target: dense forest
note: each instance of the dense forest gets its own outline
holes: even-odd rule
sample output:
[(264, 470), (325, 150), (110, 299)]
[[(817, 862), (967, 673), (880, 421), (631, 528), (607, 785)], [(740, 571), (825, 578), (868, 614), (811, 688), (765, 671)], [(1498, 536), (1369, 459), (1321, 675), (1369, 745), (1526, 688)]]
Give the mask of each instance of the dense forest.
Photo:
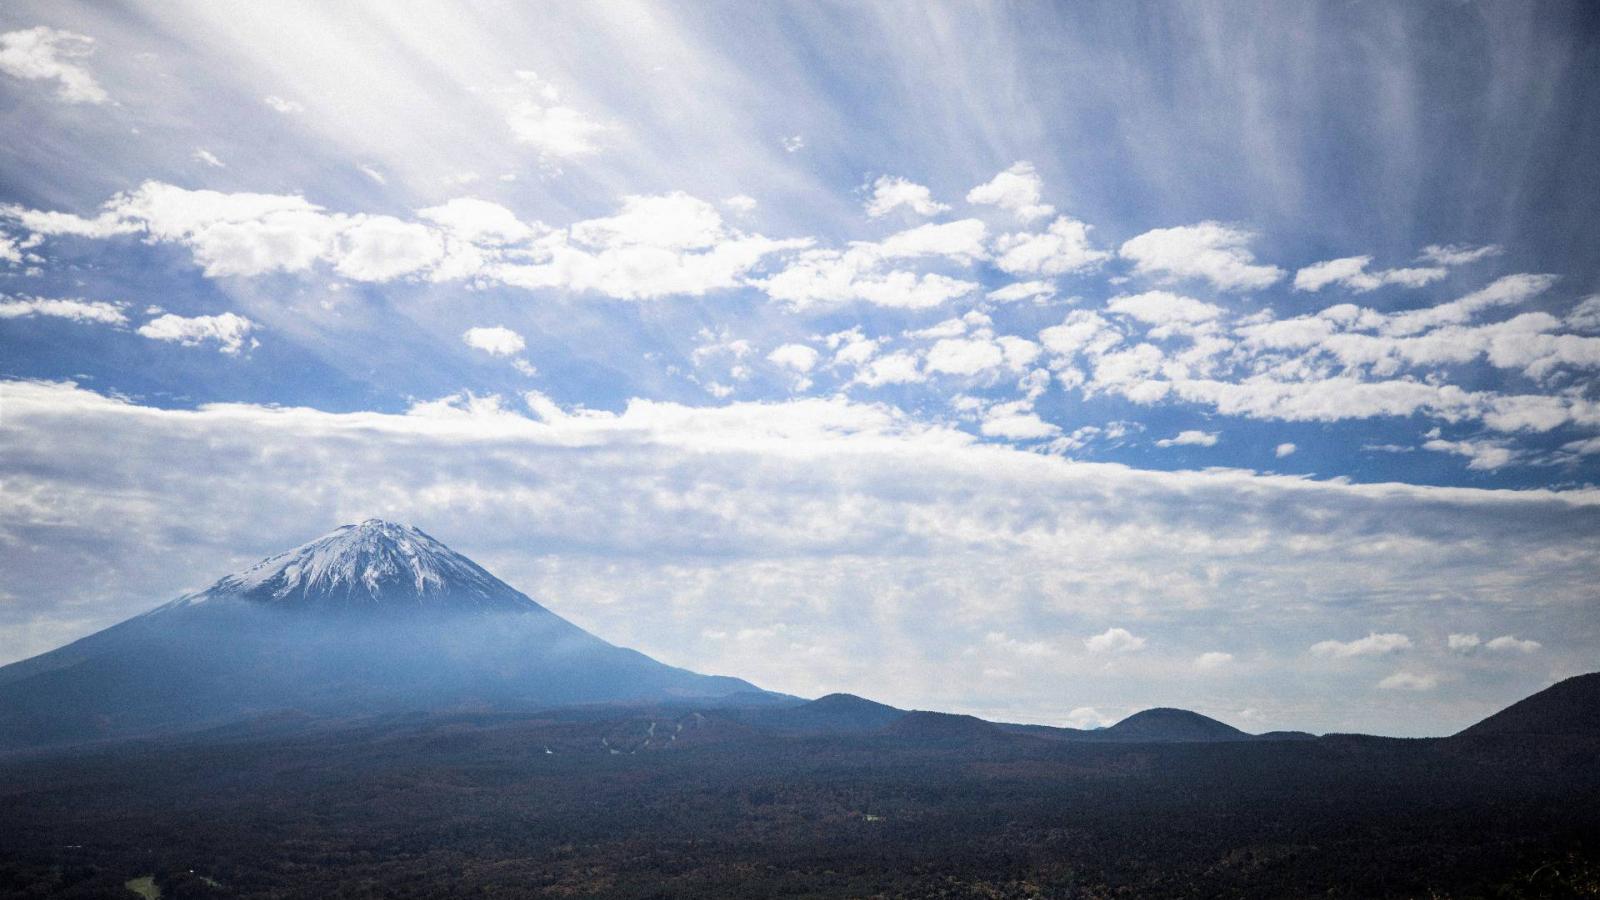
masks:
[(528, 716), (412, 716), (343, 723), (279, 717), (200, 735), (0, 759), (0, 897), (132, 897), (136, 889), (166, 897), (974, 897), (1600, 897), (1600, 741), (1591, 736), (1468, 735), (1434, 741), (1359, 737), (1162, 744), (1065, 741), (996, 729), (922, 725), (830, 734), (780, 732), (736, 711), (659, 709)]

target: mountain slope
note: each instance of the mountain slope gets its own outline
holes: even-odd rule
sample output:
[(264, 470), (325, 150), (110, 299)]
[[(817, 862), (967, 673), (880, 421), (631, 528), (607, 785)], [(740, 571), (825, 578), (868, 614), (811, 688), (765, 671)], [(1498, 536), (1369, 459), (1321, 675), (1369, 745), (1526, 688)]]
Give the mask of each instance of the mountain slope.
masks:
[(1520, 735), (1575, 735), (1600, 736), (1600, 672), (1567, 678), (1492, 715), (1460, 732), (1457, 736)]
[(558, 616), (420, 531), (376, 520), (344, 528), (216, 582), (207, 588), (54, 651), (0, 669), (0, 748), (158, 732), (214, 724), (290, 709), (334, 717), (414, 710), (526, 710), (569, 704), (718, 698), (758, 690), (740, 679), (700, 675), (609, 644)]
[(968, 744), (978, 742), (984, 743), (1011, 738), (1010, 734), (995, 724), (973, 716), (929, 711), (911, 711), (900, 717), (883, 730), (884, 734), (900, 738), (935, 744)]

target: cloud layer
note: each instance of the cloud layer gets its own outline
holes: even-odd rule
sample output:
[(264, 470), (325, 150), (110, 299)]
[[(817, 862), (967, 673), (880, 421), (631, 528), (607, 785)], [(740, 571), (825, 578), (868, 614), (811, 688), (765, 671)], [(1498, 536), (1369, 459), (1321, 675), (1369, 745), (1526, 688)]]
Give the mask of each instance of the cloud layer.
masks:
[[(1491, 620), (1509, 632), (1539, 635), (1545, 665), (1577, 668), (1595, 636), (1585, 587), (1594, 580), (1595, 495), (1327, 483), (1226, 471), (1165, 474), (1022, 453), (918, 422), (889, 407), (830, 399), (698, 408), (636, 400), (622, 414), (563, 409), (538, 393), (519, 399), (462, 396), (417, 404), (407, 415), (344, 414), (232, 404), (166, 411), (64, 385), (12, 382), (2, 386), (8, 415), (0, 437), (8, 469), (0, 545), (10, 574), (6, 655), (20, 657), (153, 604), (322, 528), (376, 514), (418, 523), (587, 627), (675, 662), (742, 674), (773, 688), (811, 694), (844, 688), (907, 704), (1056, 721), (1078, 706), (1128, 710), (1160, 701), (1224, 712), (1221, 696), (1265, 710), (1278, 724), (1325, 728), (1375, 727), (1390, 693), (1368, 694), (1383, 674), (1349, 666), (1399, 651), (1441, 667), (1466, 662), (1446, 636)], [(1249, 680), (1293, 673), (1285, 690), (1254, 697)], [(1413, 717), (1413, 729), (1438, 731), (1461, 725), (1444, 706), (1439, 718)], [(1211, 675), (1203, 686), (1172, 677), (1199, 659)], [(986, 639), (993, 633), (1030, 635), (1033, 651)], [(1325, 635), (1372, 631), (1344, 642)]]

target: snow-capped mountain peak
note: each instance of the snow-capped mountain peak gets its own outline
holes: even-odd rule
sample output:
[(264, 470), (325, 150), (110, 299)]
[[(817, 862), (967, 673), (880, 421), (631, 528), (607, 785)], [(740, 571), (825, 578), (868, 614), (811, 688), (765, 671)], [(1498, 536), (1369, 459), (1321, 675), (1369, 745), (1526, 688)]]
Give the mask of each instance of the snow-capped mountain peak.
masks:
[(268, 558), (240, 572), (222, 578), (207, 589), (183, 600), (191, 603), (221, 598), (237, 598), (274, 605), (332, 608), (388, 607), (437, 608), (538, 608), (536, 604), (471, 561), (415, 527), (372, 518), (358, 524), (343, 526), (304, 545)]

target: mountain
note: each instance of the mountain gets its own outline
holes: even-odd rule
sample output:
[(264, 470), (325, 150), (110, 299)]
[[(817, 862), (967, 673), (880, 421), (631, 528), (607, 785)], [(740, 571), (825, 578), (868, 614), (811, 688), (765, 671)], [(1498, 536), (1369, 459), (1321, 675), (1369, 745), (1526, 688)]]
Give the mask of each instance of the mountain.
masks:
[(374, 519), (337, 530), (113, 627), (40, 656), (0, 668), (0, 748), (187, 729), (294, 710), (317, 715), (354, 716), (403, 711), (528, 710), (564, 705), (763, 696), (756, 687), (739, 679), (695, 674), (606, 642), (553, 613), (433, 538), (414, 528)]
[(1313, 741), (1318, 740), (1318, 736), (1312, 733), (1298, 730), (1277, 730), (1253, 735), (1254, 739), (1269, 741)]
[(904, 710), (847, 693), (833, 693), (811, 701), (781, 708), (754, 710), (742, 717), (747, 723), (778, 732), (800, 734), (849, 734), (879, 731), (907, 715)]
[(522, 612), (544, 609), (479, 566), (417, 529), (371, 518), (359, 525), (348, 525), (300, 547), (269, 558), (237, 574), (224, 577), (204, 591), (173, 602), (173, 607), (231, 598), (277, 607), (329, 610), (392, 609), (429, 609), (483, 612), (501, 611)]
[(1188, 710), (1169, 708), (1153, 708), (1136, 713), (1107, 728), (1089, 733), (1088, 739), (1125, 742), (1206, 742), (1250, 740), (1253, 736), (1222, 722)]
[(1600, 736), (1600, 673), (1593, 673), (1569, 678), (1524, 699), (1459, 732), (1458, 737), (1472, 737), (1494, 735), (1565, 735)]
[(1111, 726), (1103, 728), (1083, 729), (1039, 725), (1005, 724), (1000, 726), (1006, 731), (1061, 741), (1146, 743), (1212, 742), (1254, 740), (1314, 740), (1314, 736), (1298, 732), (1276, 732), (1260, 735), (1249, 734), (1219, 721), (1191, 711), (1173, 708), (1153, 708), (1133, 714)]

